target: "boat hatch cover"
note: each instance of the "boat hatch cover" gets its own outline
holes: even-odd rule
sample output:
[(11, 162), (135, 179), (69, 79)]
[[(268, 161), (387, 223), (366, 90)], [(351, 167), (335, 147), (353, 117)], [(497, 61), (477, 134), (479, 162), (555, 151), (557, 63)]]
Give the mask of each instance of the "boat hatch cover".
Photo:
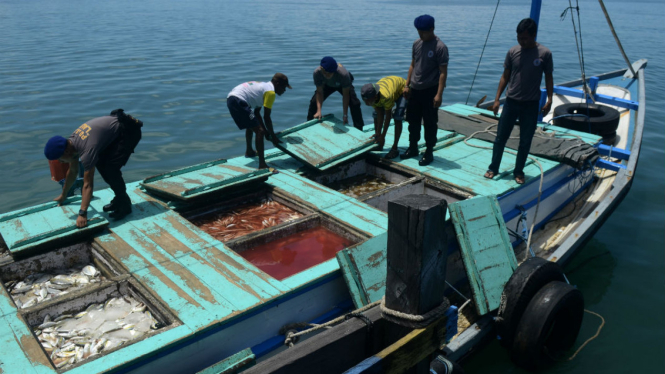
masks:
[(186, 201), (199, 197), (212, 194), (232, 187), (236, 188), (251, 182), (263, 182), (273, 173), (268, 169), (257, 169), (241, 166), (227, 164), (226, 159), (220, 159), (149, 177), (141, 182), (141, 186), (150, 192), (170, 198)]
[(498, 308), (503, 290), (505, 285), (517, 267), (517, 262), (496, 196), (481, 196), (449, 204), (450, 215), (453, 222), (460, 247), (463, 261), (472, 291), (478, 314), (483, 315)]
[(372, 150), (377, 146), (370, 137), (371, 133), (366, 133), (349, 125), (344, 125), (342, 121), (329, 114), (319, 120), (312, 120), (280, 132), (276, 136), (283, 142), (275, 146), (298, 160), (321, 170), (325, 170), (352, 158)]
[(55, 201), (0, 215), (0, 233), (13, 256), (30, 249), (34, 249), (47, 245), (51, 246), (55, 243), (65, 241), (69, 242), (89, 237), (94, 233), (107, 226), (109, 222), (103, 217), (91, 205), (88, 210), (88, 225), (84, 228), (76, 228), (76, 220), (80, 207), (81, 196), (75, 196), (67, 199), (61, 207)]

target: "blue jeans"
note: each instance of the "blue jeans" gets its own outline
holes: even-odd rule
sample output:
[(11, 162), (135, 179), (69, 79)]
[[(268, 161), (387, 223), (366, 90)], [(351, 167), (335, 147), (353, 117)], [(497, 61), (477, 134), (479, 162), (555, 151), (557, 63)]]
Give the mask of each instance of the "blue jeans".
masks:
[(537, 125), (539, 110), (539, 101), (519, 101), (507, 98), (503, 107), (498, 126), (497, 135), (493, 148), (492, 161), (488, 169), (498, 175), (505, 146), (508, 139), (518, 118), (520, 122), (520, 140), (513, 174), (516, 176), (525, 176), (523, 171)]

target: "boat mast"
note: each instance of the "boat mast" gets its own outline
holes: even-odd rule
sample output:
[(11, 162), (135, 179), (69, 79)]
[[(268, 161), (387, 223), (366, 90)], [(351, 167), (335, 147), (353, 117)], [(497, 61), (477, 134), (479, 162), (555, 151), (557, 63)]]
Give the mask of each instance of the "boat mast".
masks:
[(541, 6), (542, 0), (532, 0), (530, 18), (534, 19), (537, 25), (538, 23), (539, 25), (539, 19), (541, 10)]

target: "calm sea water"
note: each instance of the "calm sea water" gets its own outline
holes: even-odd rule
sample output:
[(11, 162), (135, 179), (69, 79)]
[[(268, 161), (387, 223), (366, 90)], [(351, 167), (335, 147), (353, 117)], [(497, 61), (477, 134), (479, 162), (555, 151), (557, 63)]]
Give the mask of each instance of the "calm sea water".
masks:
[[(277, 71), (287, 74), (294, 88), (277, 99), (272, 115), (277, 131), (305, 121), (308, 102), (314, 90), (311, 73), (322, 56), (332, 55), (355, 75), (357, 87), (387, 75), (406, 75), (410, 59), (410, 47), (417, 34), (411, 23), (415, 17), (426, 12), (436, 17), (436, 33), (449, 47), (451, 59), (444, 104), (465, 102), (495, 6), (492, 1), (278, 1), (162, 0), (156, 1), (0, 0), (0, 147), (3, 181), (0, 185), (0, 213), (47, 201), (58, 194), (58, 186), (50, 181), (48, 167), (42, 152), (45, 141), (54, 134), (69, 135), (80, 123), (119, 107), (145, 121), (144, 137), (124, 172), (129, 182), (157, 173), (221, 157), (229, 157), (243, 153), (243, 139), (226, 110), (225, 97), (232, 87), (246, 80), (268, 80)], [(584, 293), (588, 308), (603, 315), (607, 322), (601, 334), (575, 360), (559, 364), (550, 372), (665, 372), (665, 257), (663, 232), (665, 220), (664, 137), (665, 77), (665, 5), (660, 1), (606, 1), (608, 9), (630, 59), (648, 58), (646, 127), (638, 171), (630, 194), (598, 233), (567, 268), (570, 280)], [(506, 50), (515, 43), (515, 25), (529, 13), (529, 1), (502, 1), (469, 102), (495, 94)], [(543, 5), (539, 41), (553, 50), (556, 83), (581, 77), (571, 20), (559, 20), (568, 1), (550, 0)], [(625, 67), (597, 2), (585, 1), (581, 6), (583, 48), (588, 76)], [(498, 345), (493, 343), (465, 365), (468, 373), (518, 372)], [(579, 341), (594, 334), (599, 322), (594, 316), (586, 316)], [(341, 98), (336, 94), (324, 103), (324, 111), (341, 115)], [(370, 110), (363, 111), (366, 120), (372, 119)], [(99, 179), (97, 189), (105, 187)]]

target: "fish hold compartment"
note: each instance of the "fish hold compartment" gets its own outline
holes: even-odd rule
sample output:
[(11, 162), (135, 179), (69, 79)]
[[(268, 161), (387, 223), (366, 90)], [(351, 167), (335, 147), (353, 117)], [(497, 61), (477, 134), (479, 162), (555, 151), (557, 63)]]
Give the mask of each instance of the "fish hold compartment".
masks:
[(367, 195), (379, 191), (389, 189), (413, 179), (415, 177), (403, 171), (394, 169), (387, 166), (381, 165), (372, 159), (359, 160), (340, 166), (329, 172), (325, 173), (317, 173), (313, 172), (306, 176), (310, 179), (349, 196), (356, 198), (361, 199)]
[(470, 196), (464, 196), (443, 186), (424, 178), (420, 177), (401, 184), (394, 188), (390, 189), (366, 196), (361, 201), (378, 209), (387, 213), (388, 209), (388, 202), (403, 196), (414, 194), (425, 194), (445, 199), (449, 204), (458, 201), (467, 199)]
[(118, 265), (90, 243), (84, 242), (62, 248), (40, 255), (0, 266), (0, 280), (17, 307), (21, 309), (31, 308), (42, 303), (56, 301), (75, 291), (81, 290), (88, 287), (100, 286), (109, 280), (123, 273)]
[(343, 249), (356, 244), (367, 239), (364, 235), (331, 220), (323, 218), (317, 214), (265, 234), (239, 239), (226, 245), (264, 272), (278, 280), (282, 280), (335, 257), (336, 253)]
[(84, 362), (97, 358), (163, 331), (168, 327), (178, 323), (174, 316), (151, 297), (144, 296), (149, 294), (142, 290), (141, 286), (131, 278), (94, 291), (75, 299), (45, 307), (23, 316), (55, 368), (64, 371), (77, 366)]
[(198, 227), (221, 242), (226, 243), (232, 240), (295, 220), (302, 218), (311, 213), (311, 211), (299, 205), (292, 199), (288, 199), (274, 190), (264, 190), (251, 194), (224, 201), (214, 205), (183, 213), (184, 217)]

